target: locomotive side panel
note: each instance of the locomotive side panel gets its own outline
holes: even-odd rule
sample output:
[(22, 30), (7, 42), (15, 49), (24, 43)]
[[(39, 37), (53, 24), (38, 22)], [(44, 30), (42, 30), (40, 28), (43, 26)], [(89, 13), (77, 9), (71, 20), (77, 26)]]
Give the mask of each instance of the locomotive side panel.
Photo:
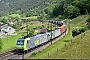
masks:
[(46, 33), (44, 34), (40, 34), (30, 38), (29, 42), (28, 46), (29, 44), (29, 48), (32, 48), (41, 44), (48, 41), (47, 34)]

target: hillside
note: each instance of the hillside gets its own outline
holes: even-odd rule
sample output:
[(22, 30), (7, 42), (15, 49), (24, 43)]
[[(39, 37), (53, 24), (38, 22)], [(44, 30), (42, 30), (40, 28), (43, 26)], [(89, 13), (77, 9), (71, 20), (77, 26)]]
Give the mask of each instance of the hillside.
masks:
[[(76, 37), (72, 40), (72, 43), (71, 43), (62, 49), (57, 52), (59, 53), (56, 52), (49, 57), (52, 58), (90, 58), (90, 37), (89, 39), (90, 35), (90, 30), (88, 31), (86, 31), (84, 36), (84, 33), (81, 34)], [(81, 37), (82, 35), (82, 39)]]
[[(41, 9), (45, 8), (46, 7), (49, 6), (51, 4), (59, 3), (60, 2), (60, 0), (0, 0), (0, 14), (1, 16), (5, 14), (7, 14), (7, 13), (10, 14), (10, 13), (16, 13), (19, 12), (21, 14), (24, 13), (32, 9), (37, 8), (40, 10)], [(5, 12), (5, 13), (4, 12)], [(4, 13), (4, 14), (3, 14)], [(1, 15), (2, 14), (2, 15)]]
[[(69, 34), (68, 32), (68, 36), (67, 34), (64, 38), (60, 39), (61, 40), (57, 42), (50, 46), (44, 50), (37, 53), (35, 54), (37, 55), (33, 55), (33, 54), (28, 58), (32, 58), (30, 59), (35, 58), (46, 58), (44, 59), (49, 58), (90, 58), (90, 53), (89, 55), (90, 52), (89, 51), (90, 49), (88, 49), (90, 45), (89, 46), (90, 42), (90, 40), (89, 42), (90, 38), (88, 38), (90, 35), (90, 31), (86, 31), (84, 35), (84, 33), (80, 34), (73, 38), (72, 35), (72, 31), (73, 27), (78, 27), (76, 26), (81, 27), (85, 27), (86, 26), (86, 22), (85, 22), (88, 18), (90, 16), (86, 15), (81, 15), (83, 16), (79, 16), (76, 18), (72, 19), (72, 20), (69, 25), (67, 25), (70, 29)], [(48, 53), (50, 53), (50, 55), (48, 58)], [(71, 40), (72, 38), (72, 42), (71, 44)], [(58, 47), (58, 52), (57, 50)], [(67, 19), (66, 21), (68, 21)], [(66, 43), (66, 47), (65, 45)]]

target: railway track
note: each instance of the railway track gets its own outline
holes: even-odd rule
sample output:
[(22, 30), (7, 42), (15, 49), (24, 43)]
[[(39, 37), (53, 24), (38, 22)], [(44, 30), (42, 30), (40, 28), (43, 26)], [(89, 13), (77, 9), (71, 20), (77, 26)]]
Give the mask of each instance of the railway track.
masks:
[[(0, 60), (4, 60), (13, 59), (20, 59), (29, 57), (32, 53), (41, 51), (45, 49), (46, 48), (52, 44), (50, 43), (52, 42), (50, 42), (46, 44), (37, 48), (36, 48), (30, 52), (27, 53), (22, 55), (23, 54), (20, 55), (16, 54), (16, 49), (11, 50), (2, 54), (0, 54)], [(56, 41), (60, 40), (60, 38), (64, 37), (68, 32), (68, 28), (65, 33), (64, 33), (60, 36), (54, 40), (53, 39), (52, 43), (58, 42)]]
[(0, 60), (3, 60), (9, 56), (14, 55), (16, 51), (16, 49), (12, 49), (14, 50), (11, 50), (7, 52), (0, 54)]

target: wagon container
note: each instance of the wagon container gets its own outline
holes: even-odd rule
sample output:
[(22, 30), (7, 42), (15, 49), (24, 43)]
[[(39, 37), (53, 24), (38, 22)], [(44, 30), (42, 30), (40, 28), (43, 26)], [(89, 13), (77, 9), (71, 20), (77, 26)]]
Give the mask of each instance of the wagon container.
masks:
[(44, 28), (40, 30), (40, 33), (44, 33), (48, 31), (46, 30), (48, 29)]
[(61, 33), (65, 32), (65, 26), (60, 26), (62, 27), (57, 27), (60, 29)]

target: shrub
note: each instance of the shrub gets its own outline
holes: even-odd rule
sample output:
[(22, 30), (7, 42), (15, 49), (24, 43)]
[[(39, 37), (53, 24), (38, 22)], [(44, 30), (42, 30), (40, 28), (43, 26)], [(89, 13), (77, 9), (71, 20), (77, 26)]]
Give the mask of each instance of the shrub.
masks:
[(31, 56), (35, 56), (37, 53), (36, 54), (35, 52), (31, 54)]
[(90, 22), (90, 17), (85, 21)]
[(74, 29), (73, 27), (72, 34), (73, 38), (74, 37), (82, 33), (83, 31), (84, 33), (87, 29), (87, 27), (79, 27), (77, 28), (76, 26)]

